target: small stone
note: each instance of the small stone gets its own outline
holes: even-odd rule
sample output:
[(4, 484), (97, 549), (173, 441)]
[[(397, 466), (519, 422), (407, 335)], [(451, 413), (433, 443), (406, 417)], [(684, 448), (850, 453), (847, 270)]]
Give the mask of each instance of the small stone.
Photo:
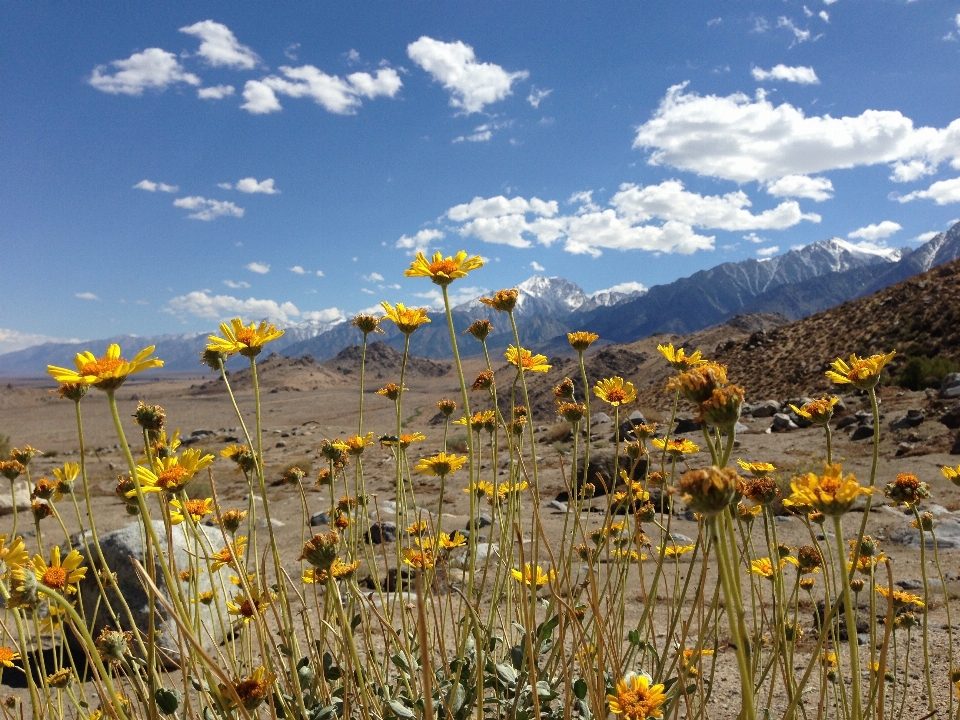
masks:
[(778, 413), (779, 413), (781, 405), (780, 405), (779, 401), (770, 399), (753, 406), (750, 415), (755, 418), (759, 418), (772, 417)]
[(860, 425), (855, 428), (851, 434), (850, 439), (855, 441), (874, 437), (874, 428), (869, 425)]
[(917, 410), (913, 409), (908, 411), (906, 415), (901, 416), (893, 420), (890, 424), (890, 428), (894, 430), (907, 429), (916, 427), (923, 423), (925, 419), (925, 415), (922, 410)]
[(556, 500), (554, 500), (547, 503), (546, 508), (562, 512), (566, 512), (568, 508), (567, 503)]
[(311, 527), (330, 524), (330, 517), (328, 513), (324, 512), (317, 512), (312, 515), (310, 519), (310, 523)]
[(388, 542), (395, 542), (397, 531), (395, 523), (387, 521), (381, 521), (371, 525), (367, 535), (367, 540), (373, 544), (380, 544)]
[[(0, 492), (0, 516), (13, 513), (13, 503), (12, 498), (15, 497), (16, 505), (18, 511), (25, 511), (29, 510), (31, 506), (30, 493), (26, 482), (20, 481), (15, 484), (15, 494), (8, 491)], [(3, 484), (7, 484), (5, 480)]]
[(286, 442), (282, 441), (278, 441), (275, 445), (276, 448), (283, 448), (287, 446)]
[(465, 527), (468, 531), (493, 525), (492, 517), (489, 514), (481, 512), (474, 518), (468, 521)]
[(950, 373), (945, 376), (940, 388), (939, 395), (940, 399), (947, 399), (960, 398), (960, 373)]
[(603, 412), (595, 413), (591, 418), (591, 425), (595, 425), (603, 423), (608, 423), (612, 421), (611, 417), (607, 414)]
[(797, 424), (792, 421), (789, 415), (782, 413), (773, 414), (773, 422), (770, 429), (774, 432), (785, 432), (798, 429)]
[(840, 418), (837, 422), (835, 426), (837, 430), (840, 430), (857, 424), (858, 421), (856, 417), (852, 415), (848, 415)]
[(684, 434), (694, 432), (701, 432), (701, 424), (692, 418), (679, 418), (673, 434)]
[(957, 403), (950, 407), (944, 415), (940, 417), (939, 422), (946, 426), (949, 429), (956, 429), (960, 428), (960, 403)]
[[(257, 519), (257, 529), (267, 529), (268, 525), (266, 518), (262, 517)], [(274, 528), (280, 528), (286, 525), (284, 522), (275, 518), (271, 518), (270, 523)]]
[(646, 421), (642, 413), (638, 409), (630, 414), (629, 419), (632, 423), (637, 424), (645, 424)]
[(902, 442), (898, 446), (895, 455), (897, 457), (901, 457), (905, 455), (917, 447), (916, 443)]

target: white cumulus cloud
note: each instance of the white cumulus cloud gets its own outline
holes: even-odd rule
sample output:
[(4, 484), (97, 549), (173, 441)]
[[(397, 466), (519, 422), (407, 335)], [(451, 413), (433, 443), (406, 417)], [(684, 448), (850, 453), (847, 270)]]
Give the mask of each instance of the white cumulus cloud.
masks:
[(80, 342), (80, 339), (74, 338), (60, 338), (34, 333), (26, 333), (11, 329), (0, 328), (0, 354), (12, 352), (46, 343), (75, 343)]
[(170, 185), (160, 182), (154, 182), (147, 179), (144, 179), (133, 186), (134, 189), (139, 189), (151, 192), (158, 192), (174, 193), (179, 190), (179, 186)]
[(255, 68), (259, 62), (259, 58), (253, 50), (239, 43), (231, 30), (224, 25), (211, 20), (205, 20), (192, 25), (180, 28), (180, 32), (198, 37), (201, 41), (197, 54), (205, 59), (208, 64), (215, 67), (226, 67), (249, 70)]
[(302, 266), (296, 265), (288, 269), (292, 272), (299, 275), (304, 275), (308, 273)]
[(269, 273), (270, 269), (270, 265), (268, 264), (257, 262), (252, 262), (245, 266), (246, 270), (259, 274), (265, 274)]
[(762, 248), (757, 250), (756, 253), (759, 257), (765, 258), (770, 257), (778, 253), (780, 249), (779, 246), (769, 246), (771, 247)]
[(929, 231), (920, 234), (915, 237), (910, 239), (910, 242), (921, 243), (925, 243), (929, 241), (941, 233), (937, 231)]
[(208, 199), (200, 196), (188, 196), (174, 201), (173, 206), (195, 211), (187, 217), (198, 220), (210, 221), (222, 216), (243, 217), (245, 210), (231, 202)]
[(402, 235), (400, 239), (395, 243), (395, 248), (408, 250), (411, 255), (421, 252), (425, 254), (429, 253), (430, 246), (436, 241), (445, 237), (445, 232), (435, 229), (424, 229), (419, 231), (413, 236)]
[(778, 197), (796, 197), (809, 199), (819, 202), (832, 198), (834, 189), (831, 181), (824, 177), (812, 177), (804, 175), (788, 175), (767, 184), (766, 189), (768, 194)]
[(955, 202), (960, 202), (960, 178), (954, 178), (933, 183), (929, 188), (925, 190), (915, 191), (898, 198), (899, 202), (903, 203), (918, 199), (933, 199), (938, 205), (942, 205)]
[(295, 98), (308, 97), (328, 111), (337, 114), (354, 114), (362, 104), (362, 98), (373, 99), (380, 96), (394, 97), (403, 85), (397, 71), (389, 67), (382, 67), (373, 74), (362, 72), (353, 73), (344, 78), (334, 75), (330, 75), (311, 65), (297, 67), (281, 66), (278, 71), (284, 76), (272, 75), (259, 80), (248, 80), (243, 93), (245, 102), (241, 107), (254, 114), (264, 114), (282, 110), (277, 94)]
[(377, 282), (383, 282), (385, 278), (380, 274), (376, 272), (371, 272), (370, 274), (362, 277), (362, 279), (366, 282), (372, 283)]
[(235, 93), (235, 88), (231, 85), (217, 85), (198, 89), (197, 94), (200, 99), (204, 99), (219, 100), (231, 96)]
[(472, 47), (460, 41), (443, 42), (423, 35), (416, 41), (408, 45), (407, 50), (409, 58), (428, 73), (447, 90), (451, 93), (450, 105), (464, 111), (468, 114), (482, 111), (485, 106), (504, 99), (512, 94), (512, 86), (515, 81), (526, 79), (529, 75), (529, 71), (508, 72), (498, 65), (486, 62), (478, 62)]
[(274, 178), (269, 178), (259, 182), (254, 177), (248, 177), (240, 180), (235, 184), (235, 189), (241, 192), (248, 193), (279, 194), (280, 190), (274, 189)]
[(93, 301), (99, 301), (100, 299), (97, 295), (91, 292), (81, 292), (74, 295), (79, 299)]
[(611, 293), (639, 293), (647, 291), (647, 287), (641, 283), (633, 281), (619, 283), (607, 288), (590, 293), (590, 297), (594, 297), (602, 294)]
[(212, 295), (207, 291), (196, 291), (172, 298), (163, 310), (177, 316), (188, 315), (214, 320), (240, 316), (260, 319), (263, 318), (274, 322), (287, 323), (301, 314), (297, 307), (291, 302), (278, 303), (274, 300), (249, 298), (244, 300), (228, 295)]
[(756, 81), (779, 80), (803, 84), (819, 84), (820, 81), (812, 67), (802, 66), (791, 67), (783, 64), (779, 64), (767, 71), (757, 67), (752, 68), (752, 75)]
[(638, 128), (633, 147), (650, 150), (650, 165), (667, 165), (709, 176), (741, 182), (755, 181), (768, 182), (790, 175), (809, 175), (835, 169), (919, 160), (935, 166), (947, 159), (960, 166), (960, 120), (954, 120), (947, 128), (915, 127), (911, 119), (896, 111), (866, 110), (856, 117), (806, 116), (802, 110), (787, 103), (774, 106), (761, 89), (753, 98), (740, 92), (724, 97), (687, 92), (685, 83), (670, 87), (652, 118)]
[(194, 74), (186, 72), (174, 54), (158, 48), (148, 48), (142, 52), (133, 54), (125, 60), (115, 60), (108, 64), (116, 71), (110, 74), (107, 65), (96, 66), (88, 82), (95, 88), (105, 93), (139, 96), (147, 89), (164, 90), (172, 84), (183, 83), (195, 86), (201, 85), (201, 79)]
[[(449, 287), (448, 293), (451, 306), (452, 307), (474, 300), (482, 296), (487, 295), (489, 291), (486, 287), (477, 286), (461, 287), (454, 284)], [(445, 308), (442, 292), (436, 289), (432, 289), (423, 292), (413, 293), (415, 297), (428, 301), (425, 305), (432, 310), (442, 310)], [(378, 314), (383, 314), (382, 311)]]
[(892, 221), (886, 220), (876, 224), (870, 224), (848, 233), (848, 238), (858, 238), (869, 241), (874, 241), (888, 237), (902, 229), (901, 225)]

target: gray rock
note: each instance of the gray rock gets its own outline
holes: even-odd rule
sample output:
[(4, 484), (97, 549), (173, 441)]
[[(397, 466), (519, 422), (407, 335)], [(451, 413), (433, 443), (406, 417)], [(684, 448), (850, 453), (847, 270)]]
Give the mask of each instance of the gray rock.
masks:
[(13, 513), (13, 503), (16, 502), (16, 506), (18, 513), (22, 511), (28, 511), (31, 505), (30, 492), (25, 481), (20, 480), (14, 483), (15, 490), (12, 493), (8, 491), (9, 485), (4, 481), (5, 488), (3, 492), (0, 492), (0, 516), (11, 514)]
[(896, 457), (900, 457), (908, 453), (917, 447), (916, 443), (902, 442), (898, 446), (895, 455)]
[(855, 441), (874, 437), (874, 428), (870, 425), (860, 425), (855, 428), (851, 434), (850, 439)]
[(751, 416), (755, 418), (761, 418), (772, 417), (780, 412), (781, 404), (776, 400), (766, 400), (752, 407)]
[(734, 430), (737, 435), (743, 434), (749, 431), (750, 429), (748, 426), (738, 421), (735, 425)]
[(325, 512), (317, 512), (312, 515), (310, 519), (310, 523), (311, 527), (329, 524), (331, 519), (329, 514)]
[(960, 403), (956, 403), (950, 408), (946, 412), (938, 421), (950, 429), (956, 429), (960, 428)]
[(949, 453), (949, 454), (954, 455), (960, 455), (960, 432), (958, 432), (955, 438), (954, 443)]
[(938, 396), (942, 399), (947, 399), (960, 398), (960, 373), (951, 373), (946, 375), (941, 385)]
[(701, 424), (691, 417), (689, 418), (682, 418), (678, 419), (674, 434), (683, 434), (695, 432), (701, 432)]
[(562, 512), (566, 512), (568, 507), (567, 503), (558, 500), (554, 500), (546, 504), (546, 508)]
[[(940, 549), (951, 549), (960, 548), (960, 522), (953, 519), (946, 519), (935, 527), (936, 543)], [(890, 540), (906, 547), (920, 549), (920, 531), (907, 524), (894, 529), (890, 534)], [(925, 545), (928, 549), (932, 549), (934, 545), (934, 539), (931, 533), (925, 531), (924, 536)]]
[[(268, 525), (267, 521), (265, 517), (259, 517), (257, 520), (257, 529), (267, 529)], [(283, 527), (286, 523), (276, 518), (271, 518), (270, 523), (275, 529)]]
[(476, 517), (468, 521), (465, 527), (468, 531), (485, 527), (491, 526), (493, 523), (492, 517), (486, 513), (480, 512)]
[(603, 423), (608, 423), (612, 421), (612, 418), (607, 414), (603, 412), (599, 412), (591, 416), (591, 425), (595, 425)]
[(669, 540), (678, 545), (689, 545), (695, 543), (694, 539), (691, 538), (683, 534), (677, 533), (669, 533)]
[(275, 445), (276, 448), (282, 448), (286, 447), (286, 442), (281, 440), (282, 441), (278, 441)]
[[(918, 578), (909, 578), (896, 581), (895, 584), (901, 588), (910, 591), (923, 590), (924, 585), (922, 579)], [(928, 577), (928, 588), (939, 588), (941, 585), (940, 579), (936, 578)]]
[(782, 413), (773, 414), (773, 422), (770, 429), (774, 432), (785, 432), (798, 429), (798, 425), (792, 421), (789, 415)]
[[(589, 465), (587, 469), (587, 481), (594, 485), (595, 496), (603, 496), (620, 482), (618, 475), (615, 471), (614, 448), (604, 448), (591, 449)], [(576, 487), (579, 491), (584, 481), (584, 457), (579, 457), (575, 479)], [(633, 479), (642, 479), (646, 466), (646, 459), (641, 459), (633, 473)], [(619, 468), (629, 472), (633, 462), (625, 455), (621, 455), (619, 459)], [(554, 499), (564, 502), (570, 500), (565, 490)]]
[(849, 427), (858, 423), (858, 421), (856, 417), (852, 415), (848, 415), (840, 418), (837, 422), (835, 428), (839, 430)]
[(890, 428), (894, 430), (914, 428), (923, 423), (925, 419), (925, 413), (921, 410), (915, 409), (911, 409), (904, 415), (897, 418), (890, 423)]
[[(106, 590), (108, 598), (117, 615), (118, 622), (114, 621), (101, 605), (93, 627), (88, 628), (95, 638), (106, 625), (130, 629), (117, 597), (121, 595), (129, 606), (136, 626), (146, 633), (149, 616), (149, 599), (130, 560), (134, 559), (144, 565), (146, 561), (141, 536), (141, 523), (133, 522), (121, 529), (100, 535), (100, 547), (107, 565), (116, 576), (116, 586)], [(217, 644), (225, 639), (215, 603), (219, 605), (220, 616), (225, 618), (227, 593), (224, 588), (232, 588), (228, 578), (233, 570), (225, 567), (214, 573), (215, 581), (212, 586), (210, 570), (200, 563), (204, 570), (197, 579), (199, 593), (214, 589), (214, 601), (209, 605), (200, 605), (198, 609), (204, 628), (198, 635), (210, 650), (213, 646), (210, 635)], [(176, 640), (175, 624), (161, 603), (156, 603), (157, 625), (168, 630), (159, 636), (160, 656), (168, 658), (171, 665), (178, 663), (179, 655)], [(173, 557), (177, 568), (182, 570), (190, 567), (190, 553), (195, 551), (193, 540), (188, 545), (185, 535), (185, 524), (172, 526)], [(91, 570), (80, 584), (80, 592), (85, 608), (95, 608), (99, 598), (99, 592), (92, 570), (101, 567), (95, 550), (93, 561), (87, 556), (84, 563)], [(202, 528), (211, 546), (218, 550), (224, 543), (220, 528)], [(170, 598), (160, 563), (161, 559), (156, 558), (156, 584), (166, 598)], [(165, 530), (162, 521), (156, 520), (153, 525), (166, 553)]]
[(372, 524), (368, 532), (367, 537), (368, 541), (374, 544), (378, 544), (395, 541), (397, 532), (396, 524), (388, 521), (381, 521)]
[(190, 437), (204, 437), (214, 435), (216, 434), (213, 431), (205, 429), (198, 429), (191, 432)]
[(643, 415), (639, 410), (635, 410), (630, 414), (629, 419), (632, 423), (637, 424), (645, 424), (646, 421)]

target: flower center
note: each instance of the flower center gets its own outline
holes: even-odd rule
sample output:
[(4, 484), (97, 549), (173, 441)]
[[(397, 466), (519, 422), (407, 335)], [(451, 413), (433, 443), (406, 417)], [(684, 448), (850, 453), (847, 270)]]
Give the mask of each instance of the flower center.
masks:
[(67, 572), (62, 566), (53, 566), (45, 570), (41, 581), (44, 585), (53, 589), (61, 590), (66, 587), (67, 581)]
[(191, 500), (186, 503), (186, 509), (189, 514), (196, 517), (206, 514), (206, 503), (202, 500)]
[(81, 375), (90, 375), (100, 377), (105, 377), (122, 365), (126, 363), (125, 358), (113, 358), (103, 357), (84, 364), (81, 370)]
[(627, 397), (626, 393), (622, 390), (614, 388), (607, 392), (607, 398), (608, 402), (623, 402)]
[(253, 344), (253, 342), (256, 337), (256, 330), (249, 328), (243, 328), (235, 334), (237, 341), (249, 347)]
[(158, 485), (167, 490), (179, 488), (185, 476), (189, 475), (189, 471), (185, 468), (179, 465), (174, 465), (160, 472), (158, 476)]
[(460, 266), (451, 258), (450, 258), (439, 261), (430, 263), (429, 270), (432, 275), (442, 274), (449, 275), (458, 270)]

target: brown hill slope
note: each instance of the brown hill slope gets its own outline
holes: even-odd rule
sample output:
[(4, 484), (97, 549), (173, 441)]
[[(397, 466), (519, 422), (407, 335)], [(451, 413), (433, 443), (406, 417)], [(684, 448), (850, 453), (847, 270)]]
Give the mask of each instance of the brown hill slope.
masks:
[(838, 390), (823, 374), (837, 357), (847, 359), (853, 352), (861, 356), (898, 351), (888, 369), (895, 376), (910, 356), (960, 358), (960, 259), (935, 268), (871, 295), (763, 333), (755, 333), (745, 340), (729, 340), (707, 355), (729, 366), (729, 379), (747, 389), (748, 401), (769, 398), (780, 399)]
[[(296, 358), (287, 358), (274, 353), (262, 360), (258, 359), (258, 382), (262, 393), (292, 391), (309, 391), (340, 386), (348, 382), (343, 376), (331, 371), (319, 363), (311, 356)], [(247, 367), (240, 370), (228, 371), (227, 375), (234, 392), (253, 390), (251, 368)], [(212, 379), (191, 389), (191, 394), (202, 395), (225, 393), (226, 388), (221, 378), (217, 376)]]
[[(387, 378), (396, 382), (399, 378), (403, 354), (381, 341), (368, 344), (365, 362), (365, 375), (370, 378)], [(333, 358), (322, 363), (323, 368), (340, 375), (354, 375), (358, 377), (360, 372), (362, 349), (361, 345), (351, 345), (343, 350)], [(447, 374), (451, 368), (451, 363), (434, 361), (426, 358), (408, 355), (405, 372), (406, 378), (436, 378)]]

